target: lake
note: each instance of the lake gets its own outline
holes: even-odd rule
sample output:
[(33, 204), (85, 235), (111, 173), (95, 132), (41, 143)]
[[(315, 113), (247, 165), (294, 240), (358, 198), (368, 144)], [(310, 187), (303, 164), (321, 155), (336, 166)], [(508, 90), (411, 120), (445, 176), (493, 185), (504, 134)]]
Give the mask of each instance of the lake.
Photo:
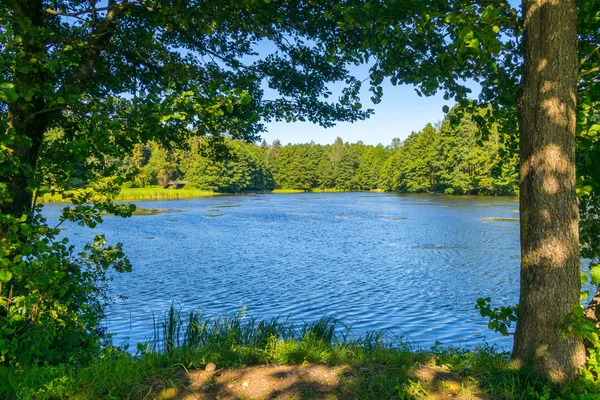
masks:
[[(107, 312), (107, 327), (117, 345), (141, 343), (152, 335), (152, 316), (158, 317), (175, 300), (184, 311), (200, 307), (209, 316), (236, 312), (245, 306), (248, 314), (268, 317), (292, 315), (293, 320), (314, 321), (323, 316), (335, 316), (351, 326), (354, 334), (361, 335), (370, 330), (387, 329), (417, 347), (428, 347), (439, 341), (446, 345), (471, 346), (486, 341), (509, 349), (513, 340), (491, 332), (474, 307), (477, 297), (491, 297), (496, 305), (515, 304), (518, 300), (519, 270), (519, 226), (516, 222), (518, 203), (514, 198), (403, 195), (368, 193), (349, 193), (257, 194), (161, 201), (138, 201), (138, 207), (168, 209), (166, 213), (128, 218), (106, 217), (105, 223), (93, 230), (70, 224), (63, 231), (78, 246), (96, 233), (104, 233), (110, 243), (122, 242), (134, 268), (133, 273), (116, 275), (110, 286), (111, 295), (127, 297), (118, 300)], [(44, 211), (51, 219), (57, 217), (61, 204), (49, 204)], [(494, 220), (489, 217), (505, 218), (510, 220)]]

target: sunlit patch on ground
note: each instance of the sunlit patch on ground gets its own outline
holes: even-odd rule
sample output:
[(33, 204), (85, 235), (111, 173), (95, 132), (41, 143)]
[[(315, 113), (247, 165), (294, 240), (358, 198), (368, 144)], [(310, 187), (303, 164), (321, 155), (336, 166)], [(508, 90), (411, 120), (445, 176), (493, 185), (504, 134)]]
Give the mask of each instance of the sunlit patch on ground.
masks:
[(476, 381), (470, 378), (464, 378), (457, 374), (450, 371), (447, 367), (441, 366), (422, 366), (414, 372), (417, 379), (412, 386), (420, 386), (425, 394), (424, 398), (433, 400), (450, 399), (466, 399), (477, 400), (486, 398), (478, 387)]
[(340, 386), (343, 374), (348, 368), (343, 366), (337, 367), (331, 367), (320, 365), (302, 365), (298, 366), (257, 366), (240, 369), (226, 369), (209, 372), (200, 370), (187, 372), (180, 387), (173, 387), (162, 390), (157, 396), (158, 399), (183, 399), (187, 400), (208, 399), (304, 399), (312, 398), (334, 399), (341, 395)]
[[(366, 380), (377, 379), (375, 375), (379, 373), (386, 374), (390, 372), (377, 369), (342, 366), (331, 367), (323, 365), (304, 364), (293, 366), (256, 366), (239, 369), (218, 369), (214, 371), (195, 370), (184, 373), (176, 386), (156, 390), (154, 398), (167, 400), (266, 399), (351, 399), (356, 398), (357, 383)], [(464, 377), (452, 372), (445, 366), (423, 365), (411, 372), (403, 387), (400, 391), (413, 398), (438, 400), (447, 399), (463, 399), (478, 400), (490, 398), (478, 386), (474, 379)]]

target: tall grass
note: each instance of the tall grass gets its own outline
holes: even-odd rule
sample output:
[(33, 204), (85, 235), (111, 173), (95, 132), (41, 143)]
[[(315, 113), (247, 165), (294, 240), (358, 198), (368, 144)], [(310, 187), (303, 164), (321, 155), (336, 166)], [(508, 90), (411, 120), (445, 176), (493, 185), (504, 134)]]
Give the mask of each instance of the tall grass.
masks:
[[(160, 187), (147, 187), (145, 188), (122, 188), (120, 193), (115, 198), (116, 201), (149, 200), (193, 198), (196, 197), (206, 197), (217, 196), (225, 194), (208, 190), (194, 189), (167, 189)], [(337, 189), (313, 189), (308, 191), (295, 189), (275, 189), (270, 193), (279, 194), (289, 194), (311, 192), (347, 192), (347, 190)], [(64, 202), (69, 201), (58, 194), (54, 195), (47, 193), (37, 198), (38, 203)], [(383, 191), (375, 188), (374, 192), (381, 192)]]
[[(477, 393), (485, 393), (484, 398), (497, 399), (555, 399), (576, 400), (600, 398), (600, 387), (598, 383), (583, 379), (564, 386), (553, 386), (539, 379), (528, 369), (516, 370), (510, 366), (508, 354), (486, 345), (473, 349), (448, 348), (436, 347), (430, 350), (414, 350), (403, 341), (387, 332), (371, 332), (362, 337), (353, 337), (349, 328), (336, 319), (331, 317), (308, 323), (295, 322), (289, 317), (263, 320), (247, 315), (244, 311), (212, 318), (205, 317), (197, 309), (186, 314), (173, 305), (167, 312), (155, 320), (154, 334), (148, 345), (139, 345), (136, 356), (116, 348), (107, 348), (102, 358), (87, 365), (68, 365), (15, 368), (0, 367), (0, 399), (115, 399), (150, 398), (164, 388), (175, 387), (186, 388), (186, 371), (203, 367), (209, 362), (213, 362), (220, 368), (272, 363), (285, 364), (319, 363), (333, 365), (345, 365), (348, 371), (338, 389), (344, 398), (369, 399), (455, 398), (456, 392), (444, 392), (444, 381), (439, 381), (437, 386), (420, 378), (418, 372), (420, 368), (434, 368), (460, 380), (465, 398), (477, 397)], [(426, 391), (433, 390), (442, 394), (439, 398), (436, 393)]]
[(299, 193), (303, 193), (307, 192), (305, 190), (295, 189), (274, 189), (272, 192), (272, 193), (277, 194), (288, 194)]
[[(199, 197), (207, 197), (216, 196), (220, 194), (209, 190), (191, 189), (167, 189), (160, 187), (150, 187), (146, 188), (122, 188), (120, 192), (115, 198), (116, 201), (144, 200), (161, 199), (175, 199)], [(59, 202), (69, 201), (59, 195), (53, 195), (48, 193), (41, 196), (36, 200), (40, 203)]]
[[(348, 341), (349, 328), (333, 317), (322, 318), (317, 321), (309, 323), (299, 323), (291, 320), (290, 316), (267, 319), (261, 319), (255, 316), (248, 316), (244, 310), (230, 315), (222, 315), (218, 317), (204, 317), (198, 309), (185, 314), (173, 304), (166, 313), (154, 321), (153, 336), (149, 343), (148, 350), (157, 353), (166, 353), (178, 350), (188, 351), (200, 349), (204, 352), (219, 358), (226, 358), (228, 363), (236, 360), (246, 363), (266, 362), (270, 359), (278, 359), (282, 362), (292, 361), (282, 356), (283, 348), (293, 343), (308, 344), (331, 348), (333, 352), (351, 344), (355, 346), (364, 345), (364, 341)], [(293, 361), (307, 361), (316, 360), (328, 362), (329, 358), (324, 360), (321, 353), (317, 357), (308, 350), (301, 354), (296, 351)], [(383, 342), (384, 335), (367, 335), (367, 341), (377, 340)], [(374, 348), (371, 342), (369, 348)]]
[(175, 199), (184, 198), (217, 196), (219, 194), (209, 190), (191, 189), (166, 189), (158, 187), (160, 188), (123, 188), (115, 200), (123, 201), (128, 200), (161, 199)]

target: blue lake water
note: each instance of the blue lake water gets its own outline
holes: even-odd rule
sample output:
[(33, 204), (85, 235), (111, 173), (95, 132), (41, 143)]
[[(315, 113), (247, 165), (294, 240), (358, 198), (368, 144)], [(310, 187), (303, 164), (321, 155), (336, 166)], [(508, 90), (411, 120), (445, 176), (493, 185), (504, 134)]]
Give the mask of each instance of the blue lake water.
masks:
[[(111, 295), (122, 296), (107, 312), (107, 327), (116, 345), (141, 342), (151, 337), (153, 320), (168, 308), (175, 299), (184, 311), (201, 307), (207, 316), (236, 312), (245, 306), (248, 314), (268, 317), (292, 315), (294, 320), (309, 321), (332, 315), (351, 325), (353, 334), (361, 335), (370, 330), (388, 329), (416, 346), (428, 347), (439, 341), (446, 345), (471, 346), (486, 341), (509, 349), (512, 340), (489, 331), (474, 306), (477, 297), (490, 297), (499, 305), (515, 304), (518, 299), (519, 271), (519, 228), (517, 222), (485, 220), (490, 217), (515, 218), (518, 201), (509, 198), (431, 196), (408, 196), (378, 193), (308, 193), (304, 194), (261, 194), (162, 201), (138, 201), (138, 207), (168, 209), (166, 213), (128, 218), (109, 217), (94, 230), (67, 224), (63, 233), (79, 246), (96, 233), (104, 233), (110, 243), (122, 242), (134, 268), (131, 274), (116, 274), (110, 285)], [(51, 219), (58, 215), (61, 205), (51, 203), (44, 211)]]

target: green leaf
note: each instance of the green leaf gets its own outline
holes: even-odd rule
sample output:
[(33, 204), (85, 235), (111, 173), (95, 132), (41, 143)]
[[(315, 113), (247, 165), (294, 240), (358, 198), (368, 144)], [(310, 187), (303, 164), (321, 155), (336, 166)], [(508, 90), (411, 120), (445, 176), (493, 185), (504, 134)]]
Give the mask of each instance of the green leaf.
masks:
[(468, 42), (467, 47), (470, 48), (475, 49), (479, 47), (479, 43), (480, 43), (478, 39), (477, 38), (473, 38)]
[(449, 111), (449, 107), (446, 105), (444, 105), (442, 109), (443, 112), (447, 114)]
[(586, 273), (582, 272), (580, 272), (580, 282), (582, 285), (588, 282), (588, 277)]
[(598, 265), (593, 266), (590, 271), (590, 276), (594, 284), (599, 284), (600, 282), (600, 264), (596, 264)]
[(7, 103), (16, 101), (19, 97), (15, 90), (14, 84), (6, 82), (2, 83), (0, 83), (0, 100), (7, 102)]
[(580, 293), (580, 300), (583, 300), (589, 297), (589, 291), (584, 291)]
[(0, 270), (0, 282), (4, 283), (9, 282), (13, 275), (9, 270), (5, 269), (1, 269), (3, 270)]
[(252, 96), (246, 93), (247, 94), (243, 95), (240, 101), (241, 106), (242, 105), (245, 105), (249, 104), (252, 100)]

